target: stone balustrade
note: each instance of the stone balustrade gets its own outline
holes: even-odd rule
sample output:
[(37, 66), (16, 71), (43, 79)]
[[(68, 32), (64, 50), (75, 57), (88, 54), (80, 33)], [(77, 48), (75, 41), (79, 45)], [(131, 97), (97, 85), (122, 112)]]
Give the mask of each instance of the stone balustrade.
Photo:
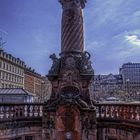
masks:
[[(126, 139), (124, 138), (129, 137), (131, 138), (127, 140), (139, 140), (140, 138), (140, 104), (136, 104), (132, 103), (131, 104), (119, 103), (98, 103), (96, 105), (97, 127), (97, 135), (98, 139), (100, 139), (105, 140), (106, 136), (108, 138), (116, 138)], [(33, 138), (39, 139), (43, 139), (42, 136), (43, 128), (44, 128), (42, 124), (45, 123), (43, 117), (43, 106), (45, 106), (45, 104), (30, 103), (31, 104), (2, 104), (1, 102), (0, 107), (0, 140), (6, 140), (10, 138), (21, 138), (25, 139), (25, 137), (30, 136)]]
[(140, 103), (115, 103), (117, 104), (113, 103), (100, 103), (96, 105), (97, 109), (97, 114), (96, 114), (98, 119), (104, 119), (113, 120), (117, 120), (129, 122), (139, 122), (140, 124)]
[[(119, 103), (100, 103), (96, 104), (96, 113), (97, 119), (101, 119), (118, 120), (122, 121), (124, 120), (130, 122), (139, 122), (140, 124), (140, 104), (136, 104), (132, 103), (131, 104)], [(2, 104), (4, 103), (0, 104), (0, 122), (16, 120), (20, 120), (22, 119), (42, 117), (43, 111), (43, 104), (35, 103), (25, 104), (27, 103), (21, 104)]]
[(10, 121), (17, 120), (25, 119), (25, 120), (29, 118), (35, 118), (42, 117), (43, 104), (37, 104), (33, 103), (27, 104), (2, 104), (4, 103), (0, 104), (0, 121), (1, 123), (6, 121)]

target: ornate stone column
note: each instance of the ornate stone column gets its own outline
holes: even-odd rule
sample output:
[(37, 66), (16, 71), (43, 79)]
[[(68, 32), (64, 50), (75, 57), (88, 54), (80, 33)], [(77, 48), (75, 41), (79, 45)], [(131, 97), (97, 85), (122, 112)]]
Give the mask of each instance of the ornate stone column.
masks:
[(93, 67), (92, 69), (90, 58), (90, 54), (83, 51), (84, 47), (83, 26), (83, 22), (82, 9), (84, 8), (86, 0), (58, 0), (62, 5), (63, 10), (62, 17), (62, 34), (61, 36), (62, 40), (61, 45), (61, 53), (60, 58), (57, 58), (55, 54), (53, 54), (49, 57), (53, 60), (53, 64), (50, 71), (49, 70), (48, 78), (51, 82), (52, 86), (52, 91), (50, 100), (46, 102), (46, 106), (44, 107), (43, 124), (43, 140), (96, 140), (96, 119), (94, 103), (90, 98), (89, 87), (90, 81), (94, 74)]
[(82, 8), (86, 7), (85, 6), (85, 0), (59, 0), (62, 5), (63, 12), (62, 17), (61, 37), (61, 53), (68, 53), (72, 52), (75, 53), (79, 53), (83, 52), (84, 47), (84, 43), (83, 26), (83, 19)]

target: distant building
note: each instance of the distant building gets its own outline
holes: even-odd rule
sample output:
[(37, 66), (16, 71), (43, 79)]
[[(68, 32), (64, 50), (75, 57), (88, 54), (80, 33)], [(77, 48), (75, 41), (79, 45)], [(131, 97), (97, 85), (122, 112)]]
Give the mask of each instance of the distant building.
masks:
[(0, 50), (0, 88), (24, 88), (24, 75), (25, 63), (18, 58), (13, 57), (12, 55), (5, 52), (1, 49)]
[(120, 73), (122, 76), (123, 82), (123, 86), (126, 92), (128, 92), (130, 96), (130, 98), (133, 98), (135, 100), (140, 100), (140, 63), (125, 63), (125, 65), (124, 63), (120, 69)]
[[(28, 68), (25, 64), (26, 63), (22, 61), (18, 58), (16, 58), (10, 54), (6, 53), (3, 49), (0, 49), (0, 88), (20, 88), (24, 89), (29, 92), (36, 96), (36, 101), (42, 102), (46, 97), (47, 99), (50, 91), (51, 86), (47, 80), (48, 79), (43, 78), (40, 74), (36, 73), (32, 68)], [(46, 92), (45, 90), (46, 88)]]
[(107, 97), (112, 96), (119, 96), (120, 93), (121, 95), (122, 87), (122, 79), (121, 75), (116, 75), (110, 74), (108, 75), (95, 75), (93, 80), (92, 83), (92, 90), (93, 98), (96, 100), (105, 100)]
[(24, 78), (24, 89), (32, 93), (37, 97), (36, 100), (40, 102), (41, 98), (40, 100), (41, 97), (40, 97), (42, 94), (42, 84), (44, 83), (43, 79), (41, 75), (37, 73), (33, 70), (31, 68), (27, 68), (25, 69)]
[(0, 88), (0, 103), (30, 103), (34, 101), (34, 96), (30, 93), (24, 90), (25, 89), (13, 88), (15, 89), (11, 88)]

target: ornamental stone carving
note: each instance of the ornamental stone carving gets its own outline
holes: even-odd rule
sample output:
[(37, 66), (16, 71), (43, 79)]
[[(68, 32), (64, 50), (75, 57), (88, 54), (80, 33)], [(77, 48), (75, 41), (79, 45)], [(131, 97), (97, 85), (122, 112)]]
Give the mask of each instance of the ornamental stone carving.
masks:
[(84, 74), (92, 73), (93, 75), (93, 70), (90, 59), (91, 57), (90, 52), (89, 54), (86, 50), (83, 54), (82, 52), (82, 56), (80, 69), (81, 73), (86, 73)]
[(59, 0), (63, 8), (62, 20), (61, 39), (61, 51), (60, 58), (57, 58), (55, 54), (54, 54), (49, 57), (53, 60), (53, 64), (49, 73), (48, 77), (52, 84), (52, 94), (50, 100), (47, 101), (45, 107), (46, 117), (44, 113), (44, 121), (45, 119), (44, 128), (44, 133), (49, 140), (81, 140), (96, 140), (95, 134), (96, 130), (95, 107), (90, 97), (89, 86), (90, 81), (93, 75), (93, 71), (90, 60), (91, 56), (87, 51), (83, 52), (84, 48), (83, 24), (82, 8), (85, 6), (86, 0)]
[(49, 70), (49, 74), (58, 74), (59, 70), (60, 63), (60, 59), (57, 58), (55, 54), (51, 54), (53, 55), (50, 55), (51, 60), (52, 58), (53, 63), (50, 71)]

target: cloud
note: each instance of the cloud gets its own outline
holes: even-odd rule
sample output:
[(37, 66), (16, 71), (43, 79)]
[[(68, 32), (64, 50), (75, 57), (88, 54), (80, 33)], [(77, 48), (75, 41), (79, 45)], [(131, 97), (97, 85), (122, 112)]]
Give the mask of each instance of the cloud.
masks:
[[(120, 66), (122, 64), (129, 61), (139, 61), (140, 51), (140, 10), (139, 6), (140, 4), (140, 0), (116, 0), (118, 1), (111, 0), (107, 0), (103, 2), (103, 0), (90, 0), (86, 5), (84, 10), (85, 36), (85, 49), (91, 53), (93, 65), (96, 72), (100, 73), (112, 72), (116, 72)], [(6, 19), (13, 19), (13, 23), (5, 21), (6, 25), (9, 29), (6, 28), (9, 34), (9, 45), (13, 50), (14, 54), (16, 52), (26, 60), (31, 66), (32, 62), (34, 64), (32, 66), (42, 72), (43, 68), (45, 72), (47, 68), (43, 67), (49, 67), (51, 62), (48, 58), (51, 53), (60, 53), (60, 45), (61, 21), (61, 12), (62, 12), (60, 4), (54, 0), (50, 1), (42, 1), (38, 4), (38, 0), (30, 0), (35, 1), (33, 7), (31, 2), (19, 2), (18, 0), (14, 0), (16, 1), (13, 8), (9, 8), (4, 7), (8, 11), (9, 15), (6, 16)], [(0, 21), (2, 21), (0, 24), (2, 24), (5, 19), (0, 16)], [(1, 26), (2, 29), (5, 25)]]
[(7, 34), (9, 33), (4, 30), (0, 28), (0, 33), (2, 34), (9, 35)]
[[(135, 61), (137, 56), (140, 55), (139, 38), (138, 38), (140, 34), (140, 24), (139, 26), (140, 18), (140, 11), (138, 5), (140, 2), (137, 0), (134, 4), (133, 0), (128, 1), (122, 0), (116, 0), (118, 1), (111, 0), (107, 0), (104, 2), (101, 0), (90, 1), (89, 7), (85, 10), (85, 14), (86, 32), (85, 32), (87, 40), (86, 42), (88, 42), (86, 48), (94, 54), (94, 62), (97, 62), (95, 66), (95, 68), (102, 72), (102, 70), (101, 66), (100, 68), (97, 67), (98, 63), (102, 63), (104, 66), (103, 61), (105, 64), (104, 69), (111, 69), (110, 65), (112, 65), (112, 69), (114, 68), (113, 64), (115, 63), (116, 64), (116, 68), (118, 67), (125, 62), (130, 61)], [(131, 37), (133, 37), (132, 43), (126, 38), (127, 36), (130, 40), (129, 36), (132, 35), (136, 35)]]
[(140, 40), (137, 35), (128, 35), (127, 34), (126, 39), (129, 43), (137, 46), (140, 47)]

